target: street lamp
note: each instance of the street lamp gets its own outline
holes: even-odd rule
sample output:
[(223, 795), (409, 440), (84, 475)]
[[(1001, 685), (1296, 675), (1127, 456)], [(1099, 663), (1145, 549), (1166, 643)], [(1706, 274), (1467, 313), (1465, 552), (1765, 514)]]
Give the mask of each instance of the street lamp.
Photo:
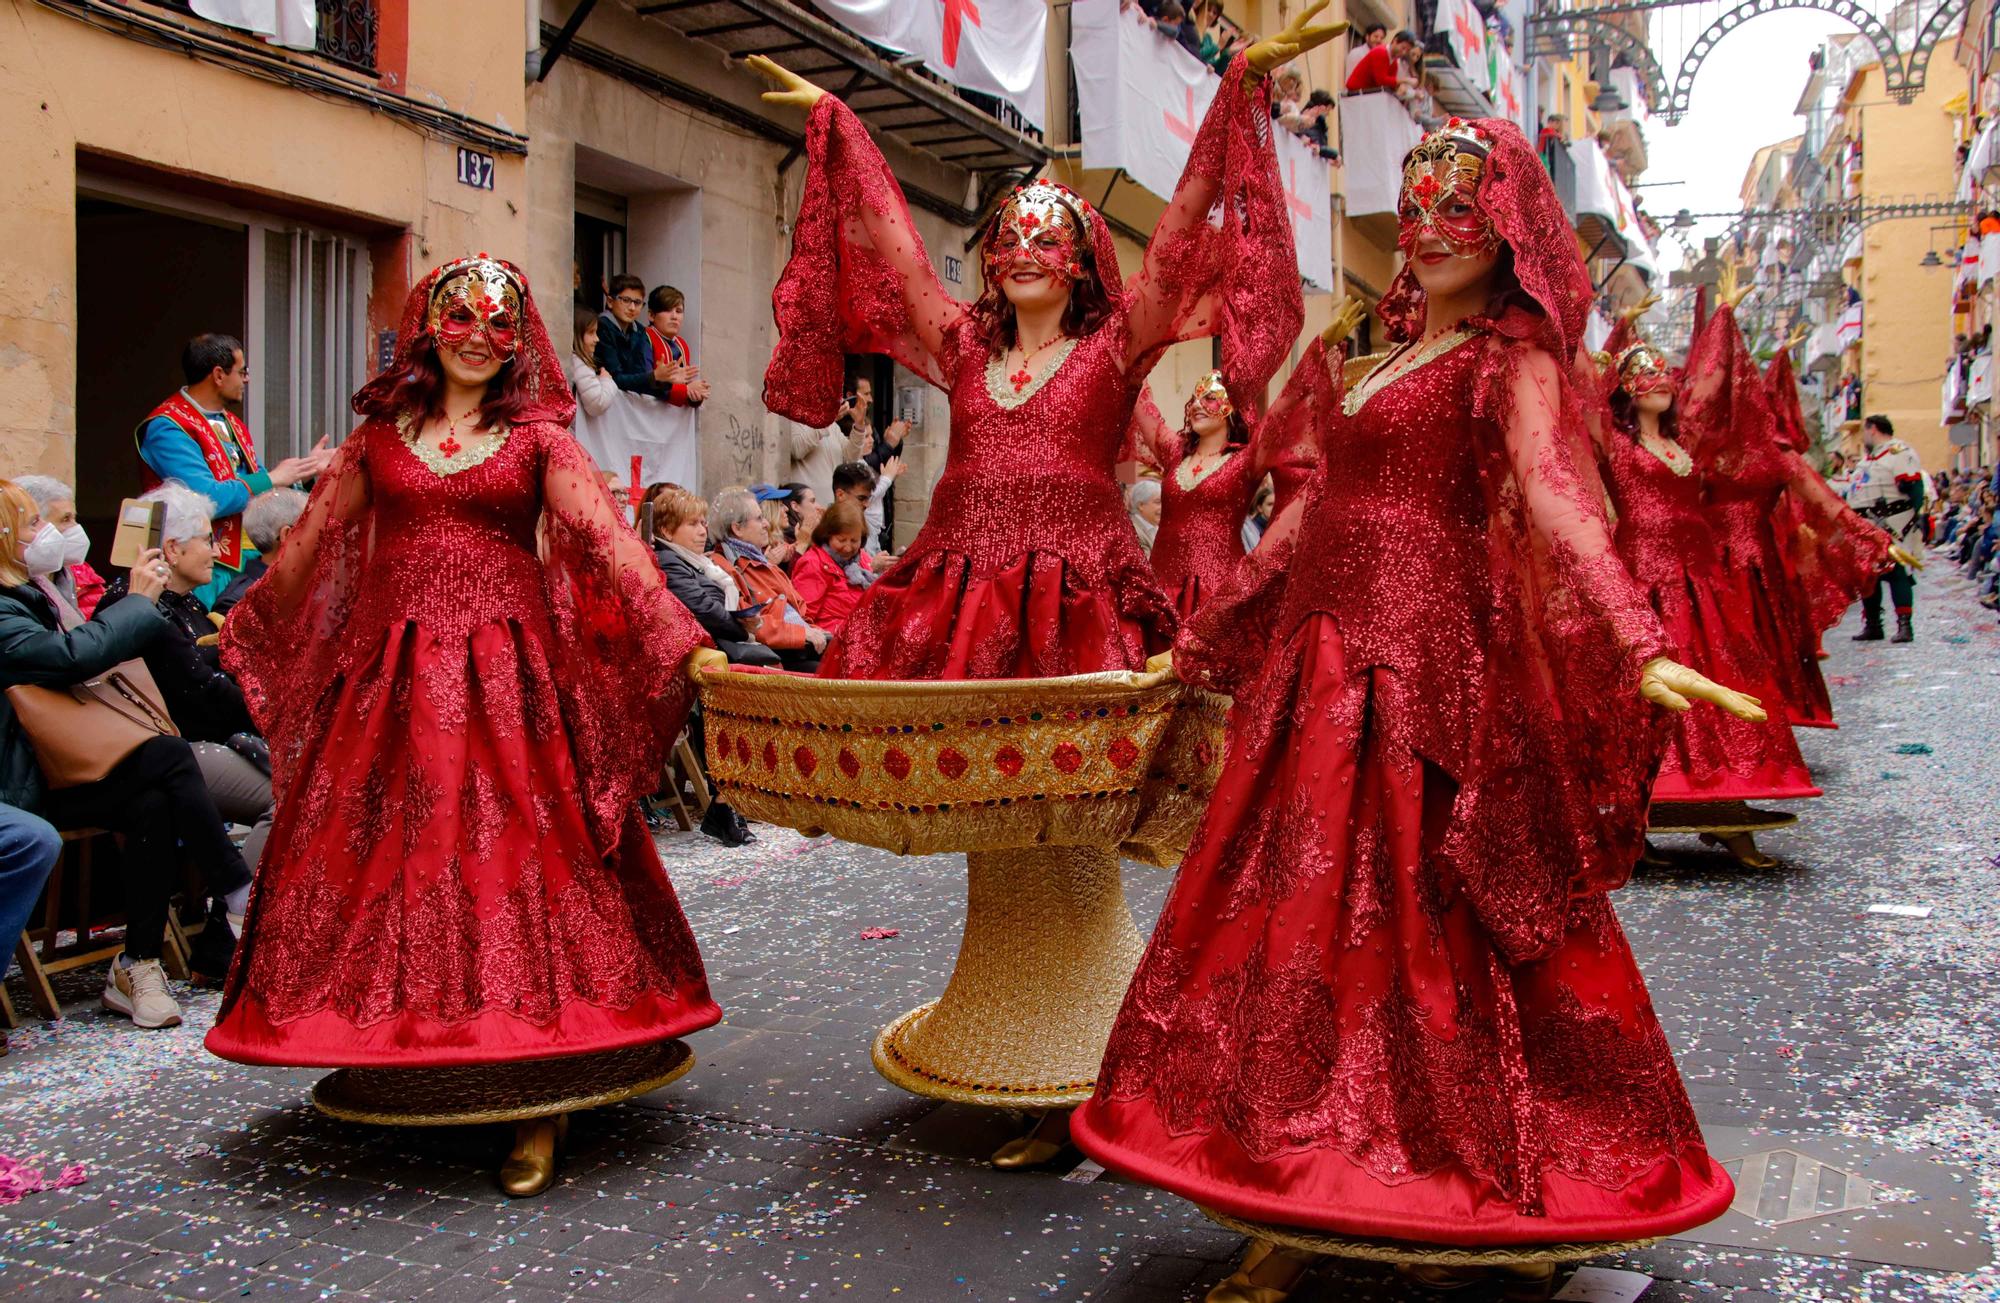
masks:
[(1933, 249), (1928, 251), (1920, 261), (1920, 267), (1927, 268), (1940, 268), (1943, 264), (1937, 252)]
[(1690, 209), (1683, 207), (1677, 211), (1671, 223), (1671, 228), (1675, 230), (1684, 230), (1692, 228), (1697, 224)]

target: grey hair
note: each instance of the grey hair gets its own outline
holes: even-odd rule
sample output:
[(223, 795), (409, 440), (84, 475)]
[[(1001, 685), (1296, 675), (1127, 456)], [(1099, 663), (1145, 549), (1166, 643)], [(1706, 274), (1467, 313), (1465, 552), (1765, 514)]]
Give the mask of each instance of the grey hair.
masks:
[(1142, 478), (1133, 483), (1128, 490), (1128, 507), (1135, 510), (1139, 507), (1161, 496), (1162, 486), (1158, 479)]
[(28, 475), (15, 478), (14, 482), (34, 500), (39, 511), (46, 512), (50, 503), (60, 501), (75, 501), (75, 493), (70, 485), (54, 477), (43, 475)]
[(213, 506), (211, 500), (178, 481), (171, 480), (140, 496), (139, 501), (164, 503), (166, 507), (163, 539), (178, 542), (204, 536), (212, 530)]
[(717, 494), (710, 507), (710, 527), (715, 539), (719, 541), (733, 536), (733, 530), (750, 519), (764, 514), (753, 493), (745, 488), (728, 486)]
[(271, 489), (252, 498), (242, 516), (243, 527), (251, 542), (260, 553), (271, 553), (278, 547), (283, 530), (296, 523), (309, 501), (308, 495), (292, 488), (280, 487)]

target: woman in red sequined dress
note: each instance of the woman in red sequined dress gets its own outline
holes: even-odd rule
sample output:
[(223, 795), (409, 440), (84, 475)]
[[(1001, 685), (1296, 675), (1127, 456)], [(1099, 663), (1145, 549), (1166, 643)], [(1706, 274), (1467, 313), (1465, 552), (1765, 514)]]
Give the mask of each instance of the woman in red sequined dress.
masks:
[[(1305, 351), (1279, 399), (1262, 418), (1246, 419), (1221, 371), (1211, 371), (1200, 380), (1185, 406), (1183, 429), (1170, 431), (1148, 389), (1142, 390), (1135, 412), (1132, 431), (1137, 454), (1162, 473), (1162, 514), (1151, 555), (1155, 575), (1184, 622), (1232, 577), (1244, 558), (1242, 525), (1267, 474), (1274, 484), (1274, 512), (1293, 499), (1309, 478), (1314, 458), (1310, 397), (1312, 386), (1366, 310), (1352, 298)], [(1243, 393), (1261, 393), (1269, 376), (1246, 376)]]
[(1733, 1190), (1708, 1154), (1608, 896), (1636, 859), (1661, 731), (1658, 708), (1701, 697), (1756, 715), (1755, 706), (1663, 657), (1668, 641), (1613, 551), (1570, 373), (1592, 293), (1549, 178), (1515, 125), (1454, 120), (1412, 149), (1404, 171), (1402, 245), (1409, 257), (1382, 309), (1397, 349), (1334, 408), (1330, 374), (1322, 394), (1323, 460), (1304, 498), (1282, 511), (1231, 585), (1187, 623), (1175, 652), (1181, 675), (1235, 696), (1225, 768), (1116, 1024), (1096, 1091), (1072, 1124), (1077, 1144), (1103, 1165), (1271, 1231), (1210, 1299), (1277, 1299), (1297, 1282), (1311, 1255), (1271, 1246), (1287, 1227), (1409, 1245), (1503, 1246), (1670, 1235), (1721, 1213)]
[[(278, 811), (209, 1050), (248, 1064), (437, 1067), (580, 1055), (674, 1038), (718, 1021), (696, 945), (637, 810), (693, 700), (684, 665), (704, 636), (606, 494), (596, 469), (566, 429), (574, 406), (563, 368), (517, 270), (482, 255), (435, 269), (410, 294), (392, 365), (353, 400), (363, 418), (263, 579), (230, 614), (222, 650), (271, 746)], [(556, 1119), (524, 1123), (503, 1181), (517, 1195), (552, 1177)]]
[(1171, 643), (1176, 617), (1130, 527), (1114, 469), (1142, 382), (1164, 349), (1176, 341), (1219, 334), (1231, 373), (1270, 376), (1304, 321), (1293, 242), (1276, 165), (1264, 73), (1345, 26), (1306, 28), (1315, 6), (1282, 39), (1261, 43), (1230, 67), (1199, 129), (1180, 183), (1148, 244), (1143, 268), (1129, 288), (1121, 283), (1109, 227), (1087, 202), (1061, 186), (1041, 181), (1015, 191), (983, 233), (984, 293), (969, 305), (946, 293), (912, 224), (899, 186), (857, 117), (835, 98), (761, 57), (749, 63), (783, 88), (765, 99), (807, 109), (807, 178), (789, 263), (773, 297), (780, 340), (766, 373), (765, 402), (772, 411), (813, 426), (831, 422), (840, 398), (846, 352), (884, 352), (950, 394), (951, 441), (925, 524), (896, 567), (875, 584), (822, 661), (821, 676), (872, 679), (1010, 678), (1135, 669)]
[(1703, 840), (1725, 846), (1747, 867), (1770, 867), (1777, 862), (1757, 849), (1749, 826), (1758, 821), (1747, 801), (1803, 799), (1820, 796), (1779, 703), (1783, 697), (1743, 585), (1732, 580), (1723, 563), (1722, 525), (1729, 513), (1720, 503), (1761, 492), (1777, 481), (1770, 450), (1724, 449), (1729, 431), (1685, 423), (1678, 380), (1659, 351), (1642, 341), (1627, 348), (1615, 360), (1617, 384), (1610, 397), (1611, 427), (1604, 440), (1605, 473), (1617, 525), (1617, 551), (1646, 593), (1677, 658), (1706, 675), (1744, 687), (1776, 708), (1769, 719), (1752, 722), (1715, 712), (1696, 712), (1678, 719), (1653, 793), (1655, 827), (1704, 827)]
[(1696, 446), (1723, 551), (1723, 561), (1770, 666), (1788, 721), (1795, 726), (1835, 728), (1827, 686), (1818, 663), (1819, 638), (1889, 565), (1891, 542), (1886, 532), (1855, 514), (1803, 459), (1806, 435), (1785, 350), (1773, 361), (1773, 380), (1760, 375), (1734, 314), (1734, 306), (1724, 298), (1692, 343), (1686, 368), (1687, 391), (1682, 400), (1689, 425), (1705, 436)]

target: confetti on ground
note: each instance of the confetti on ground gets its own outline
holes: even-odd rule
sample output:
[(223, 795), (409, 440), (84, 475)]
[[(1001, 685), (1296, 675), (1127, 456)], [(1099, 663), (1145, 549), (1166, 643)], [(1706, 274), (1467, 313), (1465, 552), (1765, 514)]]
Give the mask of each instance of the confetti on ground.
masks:
[(1897, 745), (1894, 749), (1895, 754), (1908, 756), (1929, 755), (1933, 754), (1933, 749), (1930, 745), (1923, 743), (1904, 743)]
[(875, 940), (893, 938), (899, 936), (899, 929), (882, 927), (871, 927), (862, 930), (859, 934), (861, 940)]

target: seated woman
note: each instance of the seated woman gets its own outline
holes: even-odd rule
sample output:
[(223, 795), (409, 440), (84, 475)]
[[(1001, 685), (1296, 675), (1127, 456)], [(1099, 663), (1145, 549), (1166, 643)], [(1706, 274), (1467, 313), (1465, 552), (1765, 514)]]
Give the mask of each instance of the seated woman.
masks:
[(853, 500), (841, 500), (826, 509), (811, 535), (812, 546), (795, 560), (792, 575), (793, 586), (806, 603), (808, 615), (818, 626), (837, 636), (876, 578), (863, 545), (867, 530), (863, 509)]
[(677, 485), (666, 485), (653, 495), (655, 555), (671, 593), (694, 614), (715, 644), (732, 663), (775, 667), (781, 663), (776, 652), (755, 642), (750, 625), (757, 615), (756, 609), (746, 609), (735, 579), (705, 554), (707, 535), (707, 506), (701, 499)]
[[(201, 871), (209, 895), (221, 899), (226, 934), (237, 931), (247, 900), (251, 874), (224, 829), (189, 745), (180, 736), (154, 736), (125, 755), (98, 780), (51, 790), (10, 701), (0, 697), (0, 802), (37, 814), (62, 830), (101, 828), (123, 835), (125, 953), (112, 964), (101, 1001), (144, 1029), (179, 1025), (183, 1011), (169, 992), (160, 962), (171, 896), (183, 885), (186, 859)], [(65, 563), (62, 533), (42, 521), (32, 498), (15, 484), (0, 480), (0, 689), (23, 685), (66, 688), (86, 682), (141, 653), (168, 630), (169, 619), (156, 605), (172, 570), (156, 548), (145, 551), (126, 582), (126, 596), (100, 603), (96, 620), (75, 618), (48, 578)]]
[(49, 578), (56, 589), (87, 619), (93, 614), (105, 590), (106, 582), (85, 560), (90, 538), (77, 519), (74, 490), (66, 483), (49, 476), (31, 475), (20, 477), (15, 481), (35, 502), (44, 522), (54, 527), (64, 538), (64, 562)]
[(718, 550), (710, 555), (734, 578), (744, 602), (763, 605), (753, 632), (756, 641), (776, 651), (786, 669), (804, 673), (815, 672), (830, 637), (827, 631), (812, 624), (805, 614), (806, 604), (788, 576), (773, 562), (767, 552), (772, 535), (770, 522), (750, 489), (730, 487), (718, 494), (711, 507), (710, 522)]
[[(156, 605), (168, 626), (145, 646), (141, 654), (182, 737), (188, 740), (217, 811), (226, 820), (253, 828), (242, 848), (244, 862), (254, 875), (275, 811), (267, 752), (236, 681), (221, 668), (218, 651), (198, 641), (215, 631), (208, 610), (196, 592), (213, 580), (215, 555), (210, 500), (174, 481), (143, 495), (141, 501), (161, 501), (166, 507), (162, 555), (170, 571)], [(197, 939), (192, 964), (197, 985), (219, 985), (225, 977), (232, 950), (223, 918), (218, 913)], [(129, 592), (129, 580), (121, 575), (108, 584), (103, 599), (108, 607)]]

